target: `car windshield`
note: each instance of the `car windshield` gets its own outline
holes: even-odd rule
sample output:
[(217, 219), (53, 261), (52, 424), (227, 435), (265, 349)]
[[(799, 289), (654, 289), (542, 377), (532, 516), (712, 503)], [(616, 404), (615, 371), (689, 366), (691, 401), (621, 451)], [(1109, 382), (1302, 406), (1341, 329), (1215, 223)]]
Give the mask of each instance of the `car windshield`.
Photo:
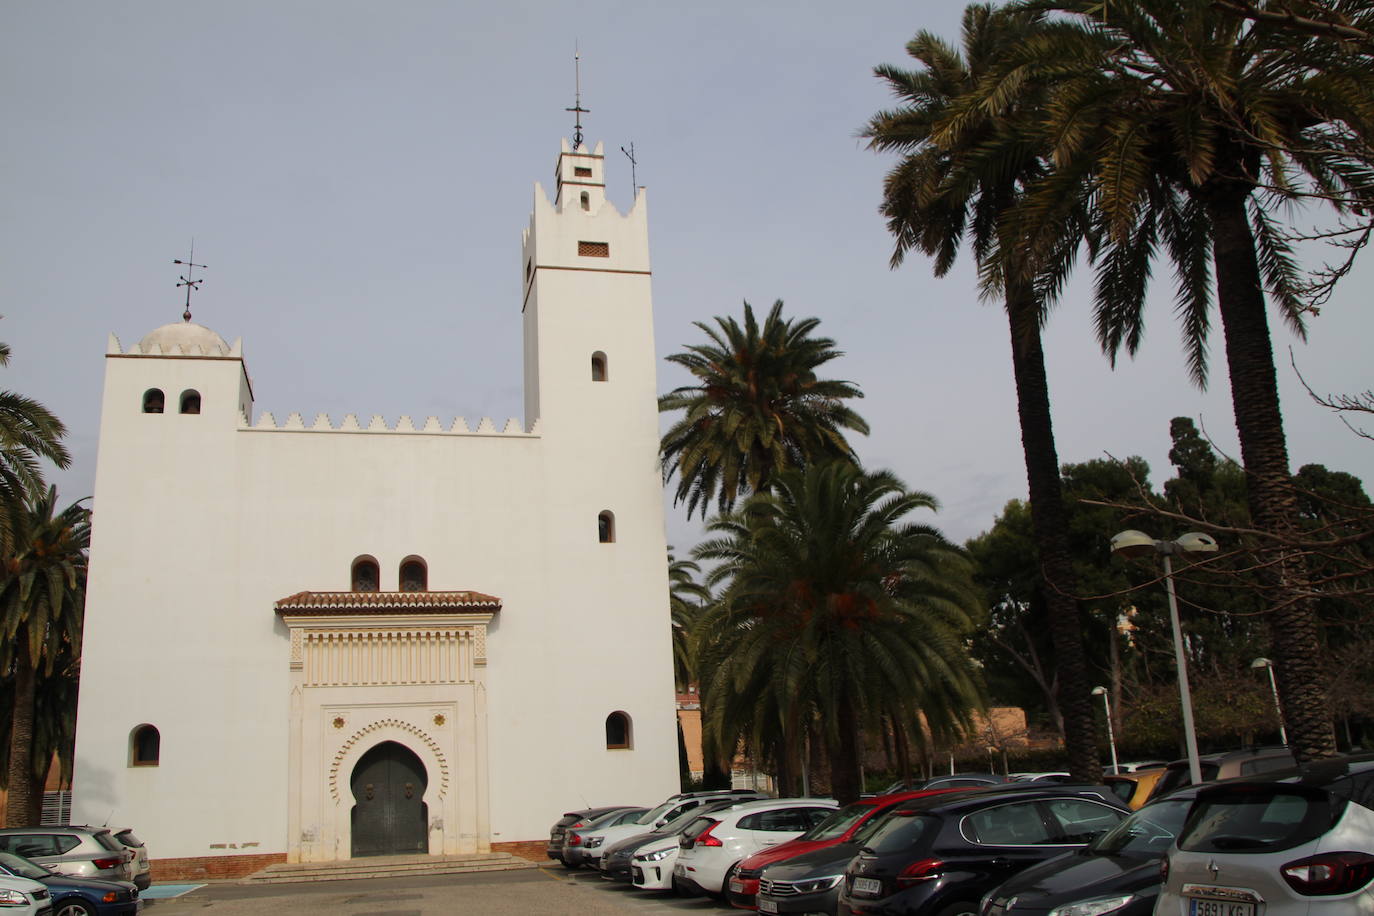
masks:
[(124, 829), (115, 834), (116, 839), (125, 846), (134, 847), (141, 847), (145, 844), (133, 833), (132, 829)]
[(858, 802), (847, 806), (832, 813), (797, 839), (809, 841), (823, 841), (841, 837), (859, 821), (870, 814), (876, 806), (872, 803)]
[(1092, 842), (1088, 848), (1094, 855), (1159, 856), (1165, 852), (1182, 826), (1192, 801), (1189, 797), (1158, 801), (1144, 807)]
[(694, 808), (679, 815), (653, 832), (674, 835), (682, 833), (693, 821), (701, 816), (702, 812), (699, 808)]
[(679, 802), (673, 801), (668, 801), (644, 813), (636, 822), (641, 825), (651, 825), (661, 816), (675, 806)]
[(46, 878), (51, 878), (53, 873), (42, 867), (24, 858), (8, 853), (0, 853), (0, 867), (12, 874), (21, 877), (40, 881)]

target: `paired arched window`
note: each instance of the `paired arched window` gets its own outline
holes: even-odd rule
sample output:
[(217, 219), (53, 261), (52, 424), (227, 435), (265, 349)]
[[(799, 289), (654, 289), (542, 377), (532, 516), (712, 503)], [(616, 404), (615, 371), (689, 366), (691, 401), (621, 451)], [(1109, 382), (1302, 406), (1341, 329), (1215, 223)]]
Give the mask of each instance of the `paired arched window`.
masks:
[(592, 355), (591, 360), (592, 380), (599, 382), (607, 381), (608, 375), (607, 359), (605, 353), (598, 351)]
[(606, 749), (632, 749), (632, 732), (630, 716), (622, 711), (616, 711), (608, 715), (605, 722)]
[(379, 567), (375, 558), (368, 556), (363, 556), (358, 558), (353, 562), (351, 570), (351, 590), (355, 592), (378, 592), (380, 587)]
[(615, 523), (613, 513), (608, 510), (601, 512), (598, 517), (598, 537), (600, 543), (613, 543), (615, 540)]
[(165, 400), (165, 395), (161, 389), (154, 388), (144, 392), (142, 411), (145, 413), (155, 413), (159, 414), (164, 412)]
[(130, 752), (129, 756), (130, 766), (158, 766), (160, 762), (160, 734), (157, 728), (149, 724), (144, 724), (134, 728), (130, 735)]
[(403, 592), (420, 592), (427, 591), (427, 567), (422, 558), (411, 556), (402, 561), (399, 571), (399, 590)]
[(200, 414), (201, 410), (201, 397), (199, 393), (193, 389), (189, 389), (183, 391), (180, 397), (180, 414)]

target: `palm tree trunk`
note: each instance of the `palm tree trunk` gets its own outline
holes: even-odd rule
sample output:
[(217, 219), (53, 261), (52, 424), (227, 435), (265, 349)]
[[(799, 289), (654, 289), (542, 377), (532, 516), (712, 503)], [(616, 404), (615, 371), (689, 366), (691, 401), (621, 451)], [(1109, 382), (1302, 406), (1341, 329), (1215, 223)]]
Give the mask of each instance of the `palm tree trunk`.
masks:
[(857, 800), (862, 794), (861, 762), (859, 749), (858, 718), (852, 703), (842, 698), (837, 705), (836, 742), (828, 735), (832, 795), (842, 806)]
[(1235, 420), (1247, 479), (1247, 498), (1254, 527), (1277, 537), (1279, 556), (1265, 559), (1261, 573), (1271, 611), (1268, 618), (1277, 681), (1290, 745), (1299, 762), (1338, 754), (1326, 693), (1315, 605), (1310, 596), (1307, 564), (1293, 542), (1298, 529), (1296, 499), (1292, 484), (1255, 242), (1247, 217), (1248, 185), (1230, 185), (1212, 189), (1205, 200), (1213, 230), (1213, 250), (1219, 309), (1223, 325)]
[(1060, 689), (1058, 703), (1063, 719), (1063, 728), (1069, 771), (1076, 780), (1098, 783), (1102, 775), (1096, 742), (1080, 611), (1075, 597), (1077, 590), (1067, 533), (1067, 514), (1063, 502), (1060, 471), (1055, 445), (1037, 304), (1030, 290), (1008, 291), (1006, 305), (1010, 329), (1012, 358), (1034, 536), (1040, 561), (1043, 594), (1047, 607)]
[(15, 687), (12, 712), (8, 775), (8, 791), (6, 809), (6, 827), (29, 827), (34, 781), (32, 770), (32, 754), (36, 681), (34, 666), (29, 656), (27, 627), (22, 627), (16, 635), (15, 658)]

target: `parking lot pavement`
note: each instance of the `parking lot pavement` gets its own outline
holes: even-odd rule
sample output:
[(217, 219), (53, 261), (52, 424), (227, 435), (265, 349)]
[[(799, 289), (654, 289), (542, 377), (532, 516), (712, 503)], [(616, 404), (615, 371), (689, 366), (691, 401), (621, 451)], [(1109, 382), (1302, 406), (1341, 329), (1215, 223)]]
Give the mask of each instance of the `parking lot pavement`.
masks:
[(602, 881), (594, 873), (544, 869), (461, 875), (440, 875), (366, 880), (264, 885), (207, 884), (175, 899), (148, 899), (144, 911), (150, 916), (188, 916), (207, 912), (216, 916), (260, 916), (265, 913), (288, 912), (305, 916), (454, 916), (477, 913), (486, 916), (592, 916), (724, 914), (732, 909), (706, 898), (683, 898), (639, 892), (625, 885)]

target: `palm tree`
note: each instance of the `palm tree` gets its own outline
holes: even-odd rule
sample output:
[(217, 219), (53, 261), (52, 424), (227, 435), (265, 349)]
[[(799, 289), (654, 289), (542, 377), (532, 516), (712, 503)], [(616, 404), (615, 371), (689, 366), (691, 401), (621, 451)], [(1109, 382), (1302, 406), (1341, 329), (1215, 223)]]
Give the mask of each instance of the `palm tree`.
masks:
[[(1215, 284), (1252, 521), (1265, 535), (1272, 558), (1262, 565), (1270, 590), (1270, 629), (1290, 740), (1300, 761), (1332, 755), (1337, 749), (1324, 692), (1324, 669), (1305, 559), (1291, 544), (1299, 528), (1267, 318), (1265, 289), (1291, 329), (1303, 334), (1304, 309), (1295, 262), (1269, 205), (1303, 196), (1332, 202), (1339, 211), (1374, 200), (1374, 88), (1366, 55), (1325, 37), (1216, 13), (1210, 0), (1139, 0), (1107, 7), (1099, 0), (1053, 0), (1028, 4), (1023, 9), (1055, 14), (1053, 24), (1022, 44), (979, 101), (993, 114), (1024, 85), (1038, 86), (1045, 138), (1056, 168), (1024, 208), (1028, 251), (1037, 252), (1057, 243), (1036, 234), (1048, 216), (1074, 200), (1090, 208), (1101, 239), (1096, 295), (1098, 336), (1107, 353), (1134, 352), (1143, 334), (1143, 306), (1152, 261), (1167, 255), (1176, 273), (1176, 306), (1194, 380), (1205, 385), (1212, 288)], [(1374, 10), (1366, 3), (1340, 0), (1328, 6), (1360, 30), (1374, 25)], [(1278, 5), (1258, 2), (1261, 12)]]
[(675, 686), (680, 691), (686, 690), (695, 680), (691, 648), (691, 633), (704, 605), (709, 604), (711, 597), (709, 589), (696, 580), (701, 572), (700, 566), (691, 560), (679, 560), (674, 557), (671, 545), (668, 553), (671, 619)]
[(53, 487), (31, 499), (16, 521), (14, 547), (0, 557), (0, 640), (0, 666), (12, 673), (14, 685), (8, 772), (7, 826), (26, 826), (34, 806), (35, 772), (33, 757), (37, 674), (52, 674), (60, 657), (79, 657), (90, 529), (90, 513), (79, 501), (56, 513), (57, 493)]
[[(0, 551), (9, 549), (14, 545), (15, 526), (32, 495), (43, 491), (43, 479), (38, 460), (46, 458), (60, 468), (67, 468), (71, 458), (61, 441), (66, 431), (64, 425), (40, 403), (11, 391), (0, 391)], [(0, 366), (9, 365), (10, 346), (0, 341)]]
[(696, 548), (697, 557), (720, 562), (707, 579), (712, 584), (729, 583), (703, 624), (703, 633), (730, 651), (718, 655), (705, 689), (714, 700), (707, 721), (717, 752), (732, 750), (740, 733), (779, 740), (788, 760), (796, 761), (804, 730), (815, 726), (830, 763), (833, 794), (843, 803), (861, 795), (861, 730), (879, 724), (885, 715), (913, 724), (923, 712), (934, 728), (947, 731), (967, 721), (968, 711), (982, 704), (980, 684), (964, 641), (982, 610), (967, 558), (934, 528), (905, 520), (913, 512), (937, 507), (928, 494), (909, 491), (890, 472), (867, 473), (845, 460), (783, 471), (773, 479), (772, 491), (753, 494), (738, 511), (717, 517), (708, 527), (716, 536)]
[[(1054, 436), (1041, 333), (1047, 310), (1070, 266), (1081, 235), (1080, 211), (1067, 210), (1057, 215), (1058, 244), (1031, 260), (1007, 228), (1029, 185), (1045, 172), (1026, 113), (1006, 107), (993, 118), (968, 102), (1005, 55), (1043, 25), (1042, 17), (1030, 12), (1010, 12), (980, 4), (967, 7), (963, 22), (963, 54), (929, 32), (920, 32), (907, 46), (907, 52), (923, 66), (915, 72), (882, 65), (874, 71), (887, 82), (903, 105), (874, 115), (862, 133), (875, 151), (898, 151), (903, 157), (886, 177), (882, 208), (896, 242), (891, 264), (898, 266), (913, 248), (934, 256), (936, 275), (944, 275), (953, 265), (961, 243), (968, 238), (988, 292), (1000, 294), (1007, 314), (1032, 522), (1054, 650), (1069, 770), (1079, 779), (1095, 782), (1101, 774), (1079, 606)], [(1034, 90), (1026, 88), (1018, 99), (1024, 108), (1034, 110), (1025, 97)]]
[(716, 328), (696, 321), (709, 340), (666, 357), (695, 376), (697, 384), (677, 388), (659, 398), (660, 412), (685, 411), (663, 437), (661, 451), (666, 480), (679, 476), (674, 504), (687, 502), (689, 519), (699, 508), (703, 516), (713, 499), (721, 512), (731, 508), (740, 494), (767, 489), (775, 475), (787, 468), (835, 457), (853, 460), (854, 454), (845, 436), (845, 430), (868, 434), (867, 423), (844, 403), (847, 399), (863, 397), (859, 387), (847, 381), (817, 378), (818, 368), (841, 355), (831, 339), (811, 336), (820, 320), (782, 318), (783, 301), (777, 300), (760, 327), (749, 304), (745, 301), (743, 326), (732, 318), (715, 318)]

